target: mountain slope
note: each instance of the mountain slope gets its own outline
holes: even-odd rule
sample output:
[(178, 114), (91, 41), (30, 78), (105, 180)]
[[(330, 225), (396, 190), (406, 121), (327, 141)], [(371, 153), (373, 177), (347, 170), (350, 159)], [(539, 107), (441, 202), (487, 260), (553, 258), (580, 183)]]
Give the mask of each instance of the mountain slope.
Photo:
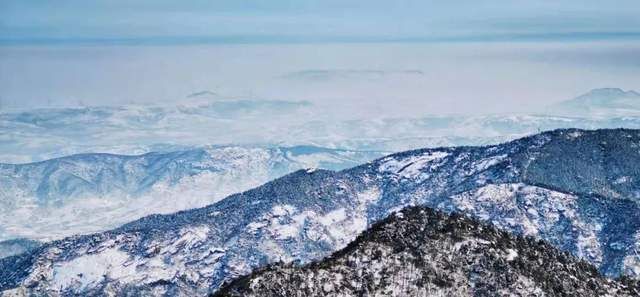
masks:
[(640, 246), (640, 131), (623, 129), (587, 131), (571, 129), (547, 132), (496, 146), (428, 149), (399, 153), (350, 169), (337, 172), (322, 170), (297, 171), (252, 190), (231, 196), (207, 207), (165, 215), (152, 215), (107, 232), (70, 238), (48, 243), (28, 254), (0, 259), (0, 290), (23, 290), (35, 294), (69, 293), (102, 295), (107, 294), (203, 295), (214, 292), (224, 282), (263, 266), (280, 261), (304, 263), (324, 257), (344, 247), (370, 225), (407, 206), (424, 205), (448, 212), (458, 211), (490, 223), (502, 230), (544, 239), (554, 246), (592, 263), (606, 276), (640, 275), (640, 261), (635, 252)]
[(633, 281), (624, 283), (613, 281), (600, 276), (594, 267), (554, 248), (548, 244), (534, 239), (515, 236), (486, 224), (456, 215), (447, 215), (428, 208), (416, 207), (403, 210), (376, 224), (366, 231), (344, 249), (321, 261), (302, 266), (280, 264), (263, 269), (241, 278), (222, 288), (215, 296), (402, 296), (504, 296), (508, 295), (559, 296), (639, 296), (640, 285)]
[(252, 188), (273, 179), (302, 168), (315, 167), (330, 169), (344, 169), (379, 157), (382, 153), (336, 150), (306, 146), (274, 148), (239, 147), (212, 147), (163, 153), (152, 153), (136, 156), (101, 154), (83, 154), (27, 164), (0, 164), (0, 211), (3, 215), (0, 219), (0, 241), (17, 238), (45, 240), (56, 239), (76, 234), (103, 231), (150, 214), (167, 213), (204, 206), (215, 202), (231, 194)]

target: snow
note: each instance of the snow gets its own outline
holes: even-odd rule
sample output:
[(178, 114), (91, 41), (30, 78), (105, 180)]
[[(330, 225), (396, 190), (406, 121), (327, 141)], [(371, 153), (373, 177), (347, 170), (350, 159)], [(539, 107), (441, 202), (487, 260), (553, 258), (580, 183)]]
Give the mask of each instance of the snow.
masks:
[(277, 205), (273, 207), (271, 213), (274, 216), (283, 216), (293, 214), (296, 210), (297, 209), (293, 206), (289, 205)]
[(323, 216), (318, 219), (320, 223), (326, 226), (327, 226), (343, 221), (348, 218), (347, 217), (346, 212), (344, 208), (340, 208), (332, 211)]
[(268, 223), (263, 221), (258, 221), (260, 222), (251, 222), (251, 223), (247, 225), (247, 230), (252, 233), (266, 226), (267, 226)]
[(383, 160), (383, 162), (379, 167), (379, 172), (388, 172), (399, 175), (405, 178), (415, 178), (422, 174), (427, 168), (434, 169), (440, 165), (437, 163), (451, 154), (443, 151), (430, 151), (426, 153), (418, 156), (412, 156), (408, 158), (398, 160), (393, 157), (389, 157)]
[(261, 220), (257, 223), (253, 224), (253, 223), (248, 226), (249, 231), (254, 231), (260, 228), (267, 227), (267, 230), (277, 239), (284, 239), (297, 236), (300, 232), (306, 219), (311, 212), (306, 211), (297, 214), (297, 209), (290, 205), (277, 205), (272, 208), (271, 212), (261, 217)]
[(180, 237), (178, 238), (170, 245), (169, 250), (173, 253), (177, 252), (178, 250), (185, 249), (189, 250), (206, 241), (208, 237), (208, 233), (210, 230), (208, 226), (193, 226), (195, 227), (184, 228), (180, 230)]
[(380, 189), (377, 187), (371, 187), (366, 190), (358, 193), (357, 192), (356, 201), (361, 205), (367, 205), (371, 203), (374, 203), (380, 199), (381, 195)]
[(272, 226), (270, 230), (275, 234), (277, 239), (284, 239), (293, 237), (297, 236), (300, 232), (302, 226), (296, 222), (296, 223), (289, 224), (283, 225), (276, 225)]
[(78, 286), (82, 288), (98, 283), (106, 277), (117, 279), (135, 274), (135, 268), (131, 265), (127, 266), (123, 265), (130, 259), (128, 254), (115, 248), (110, 248), (96, 254), (90, 254), (79, 257), (67, 262), (62, 262), (55, 265), (53, 272), (53, 286), (59, 288), (71, 286)]
[(618, 178), (612, 182), (617, 185), (619, 184), (628, 183), (632, 181), (633, 179), (632, 177), (628, 176), (622, 176)]
[(576, 139), (582, 136), (584, 134), (580, 131), (573, 131), (569, 133), (567, 133), (567, 138), (568, 138), (572, 140)]
[(461, 248), (465, 246), (469, 246), (486, 245), (490, 244), (491, 242), (482, 239), (476, 238), (470, 238), (472, 239), (467, 239), (457, 242), (453, 245), (452, 250), (456, 252), (460, 251)]
[(472, 166), (473, 170), (467, 174), (469, 174), (469, 175), (477, 173), (485, 170), (492, 166), (496, 165), (503, 161), (507, 158), (507, 155), (497, 155), (499, 156), (494, 156), (474, 162)]
[(518, 252), (516, 250), (512, 249), (508, 249), (506, 250), (507, 252), (506, 259), (507, 261), (511, 261), (515, 260), (518, 256)]
[(354, 216), (349, 219), (345, 220), (338, 224), (334, 224), (329, 226), (328, 230), (329, 234), (332, 238), (338, 248), (344, 247), (352, 240), (361, 232), (365, 230), (367, 226), (367, 222), (366, 218), (358, 216)]
[(323, 290), (325, 293), (329, 293), (329, 292), (333, 291), (333, 285), (330, 283), (325, 283), (323, 286)]

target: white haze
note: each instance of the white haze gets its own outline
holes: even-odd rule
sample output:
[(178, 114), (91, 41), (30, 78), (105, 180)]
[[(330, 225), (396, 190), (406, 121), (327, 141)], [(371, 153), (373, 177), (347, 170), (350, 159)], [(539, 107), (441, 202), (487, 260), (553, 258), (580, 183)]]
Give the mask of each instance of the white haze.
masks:
[(310, 101), (321, 111), (342, 119), (422, 116), (428, 114), (467, 114), (535, 111), (549, 104), (574, 97), (594, 88), (605, 87), (619, 87), (625, 89), (640, 89), (640, 44), (631, 42), (521, 43), (397, 43), (305, 44), (216, 44), (184, 46), (88, 46), (70, 45), (42, 46), (0, 46), (0, 98), (3, 109), (66, 106), (141, 104), (180, 104), (188, 94), (206, 90), (217, 93), (219, 98), (270, 99), (300, 101)]

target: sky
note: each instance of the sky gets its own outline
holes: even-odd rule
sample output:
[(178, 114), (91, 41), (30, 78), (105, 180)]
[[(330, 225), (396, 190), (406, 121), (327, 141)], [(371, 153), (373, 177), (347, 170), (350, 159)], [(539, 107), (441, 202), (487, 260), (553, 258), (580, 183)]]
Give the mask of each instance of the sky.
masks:
[(435, 39), (537, 39), (596, 38), (637, 39), (640, 34), (640, 2), (632, 0), (604, 1), (596, 0), (532, 1), (515, 0), (505, 1), (488, 0), (484, 1), (461, 0), (445, 1), (418, 0), (414, 1), (384, 1), (380, 0), (354, 1), (327, 0), (319, 1), (294, 1), (290, 0), (252, 1), (241, 0), (191, 1), (141, 0), (134, 1), (104, 0), (87, 1), (77, 0), (44, 1), (40, 0), (2, 0), (0, 4), (0, 35), (3, 42), (61, 42), (98, 41), (179, 42), (208, 40), (214, 42), (342, 41), (428, 40)]
[(560, 1), (428, 1), (335, 1), (244, 1), (240, 0), (196, 1), (141, 0), (135, 1), (83, 1), (1, 0), (0, 5), (0, 109), (69, 106), (171, 103), (181, 103), (188, 94), (207, 90), (228, 98), (241, 98), (310, 101), (317, 105), (345, 107), (335, 109), (349, 115), (418, 116), (424, 114), (526, 112), (603, 87), (640, 90), (640, 2), (631, 0), (615, 1), (570, 0)]

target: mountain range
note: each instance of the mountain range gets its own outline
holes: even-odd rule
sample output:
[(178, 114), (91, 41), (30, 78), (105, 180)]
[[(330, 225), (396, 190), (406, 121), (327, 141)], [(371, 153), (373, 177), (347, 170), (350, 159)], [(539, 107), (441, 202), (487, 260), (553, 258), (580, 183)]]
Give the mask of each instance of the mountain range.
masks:
[(0, 290), (10, 293), (81, 295), (202, 295), (216, 292), (224, 283), (264, 266), (278, 262), (304, 264), (327, 256), (345, 247), (371, 225), (408, 206), (421, 205), (447, 212), (461, 213), (513, 234), (535, 237), (592, 264), (606, 277), (640, 276), (640, 259), (636, 252), (640, 245), (640, 131), (624, 129), (590, 131), (567, 129), (542, 133), (502, 144), (479, 147), (453, 147), (415, 150), (391, 155), (353, 168), (340, 171), (319, 170), (300, 170), (248, 191), (230, 196), (206, 207), (164, 215), (151, 215), (106, 232), (70, 237), (46, 243), (27, 253), (0, 259)]
[[(0, 164), (0, 209), (9, 214), (0, 219), (0, 241), (12, 239), (49, 240), (71, 235), (102, 231), (152, 213), (169, 213), (210, 204), (228, 195), (248, 189), (301, 168), (314, 167), (333, 170), (339, 170), (372, 160), (388, 152), (414, 148), (462, 145), (485, 145), (506, 141), (541, 130), (568, 127), (598, 128), (621, 127), (640, 128), (640, 117), (620, 116), (628, 113), (597, 113), (605, 116), (591, 117), (576, 107), (618, 110), (624, 103), (627, 111), (633, 110), (637, 92), (611, 88), (594, 90), (575, 99), (562, 102), (551, 110), (574, 110), (562, 116), (540, 115), (431, 116), (413, 119), (370, 119), (343, 121), (322, 121), (312, 116), (308, 120), (282, 126), (277, 125), (285, 114), (313, 114), (314, 105), (309, 102), (266, 100), (225, 99), (211, 92), (204, 91), (193, 94), (178, 106), (158, 106), (92, 107), (69, 109), (40, 109), (0, 115), (0, 159), (17, 160), (46, 159), (35, 163), (13, 164)], [(204, 146), (198, 144), (225, 142), (228, 136), (237, 141), (243, 135), (254, 140), (257, 132), (267, 144)], [(98, 153), (86, 153), (50, 159), (46, 157), (88, 151), (122, 152), (128, 154), (147, 153), (135, 156)], [(259, 122), (269, 123), (269, 129), (254, 129)], [(281, 146), (308, 142), (314, 145)]]
[(72, 235), (103, 231), (150, 214), (166, 213), (206, 206), (234, 193), (244, 191), (299, 169), (315, 167), (336, 170), (348, 168), (382, 156), (383, 152), (363, 152), (331, 149), (309, 146), (283, 147), (279, 148), (228, 146), (224, 147), (209, 147), (163, 153), (151, 153), (134, 156), (103, 154), (81, 154), (28, 164), (0, 164), (0, 211), (4, 214), (0, 218), (0, 241), (19, 238), (44, 241)]
[(414, 117), (389, 118), (376, 115), (356, 118), (335, 116), (323, 106), (305, 101), (242, 99), (225, 99), (204, 92), (173, 105), (118, 106), (35, 109), (0, 113), (0, 163), (29, 163), (76, 154), (103, 152), (127, 155), (135, 155), (153, 152), (164, 153), (213, 145), (222, 146), (250, 146), (287, 147), (305, 145), (361, 151), (379, 151), (394, 152), (428, 147), (496, 144), (543, 131), (561, 128), (597, 129), (602, 128), (640, 128), (640, 115), (636, 92), (617, 89), (597, 89), (575, 99), (561, 102), (534, 114), (456, 115), (425, 115)]

